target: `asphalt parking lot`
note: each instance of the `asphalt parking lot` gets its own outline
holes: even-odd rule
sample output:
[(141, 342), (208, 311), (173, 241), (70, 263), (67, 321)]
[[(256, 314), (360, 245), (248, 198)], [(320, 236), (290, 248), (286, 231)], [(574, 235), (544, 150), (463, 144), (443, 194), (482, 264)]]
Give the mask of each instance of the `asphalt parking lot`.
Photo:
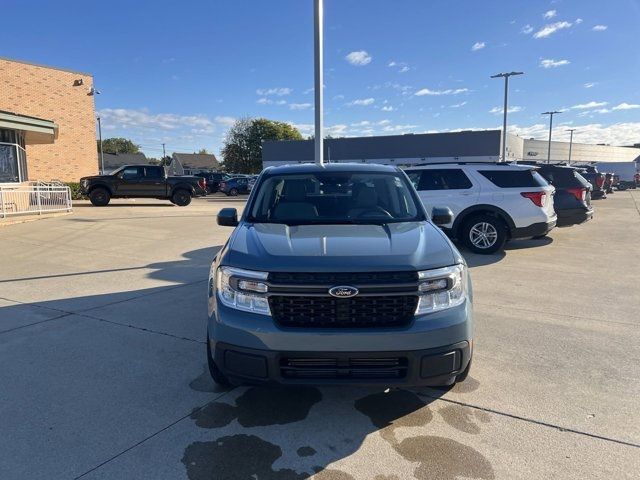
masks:
[(215, 226), (215, 213), (224, 206), (242, 207), (242, 200), (217, 197), (198, 199), (184, 209), (160, 201), (116, 201), (105, 209), (78, 204), (73, 215), (0, 228), (0, 479), (7, 479), (296, 479), (393, 479), (636, 478), (640, 467), (640, 192), (619, 192), (597, 203), (595, 219), (579, 227), (553, 230), (548, 239), (512, 242), (504, 255), (476, 256), (465, 252), (474, 280), (476, 324), (474, 363), (469, 380), (448, 390), (390, 390), (356, 388), (218, 389), (209, 380), (205, 360), (206, 280), (211, 260), (231, 230)]

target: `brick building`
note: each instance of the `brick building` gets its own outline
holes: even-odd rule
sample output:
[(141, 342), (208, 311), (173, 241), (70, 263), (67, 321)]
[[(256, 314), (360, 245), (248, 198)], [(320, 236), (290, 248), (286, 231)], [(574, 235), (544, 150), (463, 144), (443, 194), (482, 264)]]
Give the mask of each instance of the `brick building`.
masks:
[(11, 183), (27, 181), (59, 179), (65, 181), (77, 181), (80, 177), (98, 173), (98, 162), (95, 127), (96, 123), (93, 87), (93, 79), (90, 74), (39, 65), (0, 57), (0, 183)]

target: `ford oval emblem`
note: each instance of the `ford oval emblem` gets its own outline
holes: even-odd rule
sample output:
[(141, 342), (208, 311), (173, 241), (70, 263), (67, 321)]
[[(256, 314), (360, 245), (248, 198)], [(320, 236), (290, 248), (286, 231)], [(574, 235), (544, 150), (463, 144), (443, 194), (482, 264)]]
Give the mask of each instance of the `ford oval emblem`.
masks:
[(350, 298), (355, 296), (360, 292), (357, 288), (350, 286), (335, 286), (328, 291), (331, 296), (338, 298)]

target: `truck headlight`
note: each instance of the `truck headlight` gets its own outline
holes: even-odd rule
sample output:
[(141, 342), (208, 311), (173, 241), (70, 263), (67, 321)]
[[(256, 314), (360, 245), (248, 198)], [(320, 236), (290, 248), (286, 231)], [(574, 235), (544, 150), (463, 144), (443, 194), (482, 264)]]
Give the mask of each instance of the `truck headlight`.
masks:
[(271, 315), (268, 300), (265, 294), (268, 290), (268, 286), (265, 282), (268, 275), (267, 273), (222, 266), (217, 269), (216, 276), (216, 288), (219, 300), (226, 306), (240, 310), (266, 315)]
[(467, 296), (468, 282), (466, 266), (460, 264), (453, 266), (418, 272), (419, 278), (419, 301), (415, 313), (416, 315), (434, 312), (457, 306), (463, 303)]

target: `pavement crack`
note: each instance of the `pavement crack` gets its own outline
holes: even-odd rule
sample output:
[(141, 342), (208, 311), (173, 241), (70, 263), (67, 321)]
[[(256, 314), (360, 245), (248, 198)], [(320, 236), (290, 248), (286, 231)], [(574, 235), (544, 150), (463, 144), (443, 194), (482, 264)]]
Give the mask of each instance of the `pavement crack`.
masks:
[(500, 411), (493, 409), (445, 398), (436, 395), (432, 395), (422, 392), (415, 392), (420, 396), (426, 397), (434, 400), (438, 400), (461, 406), (463, 406), (490, 413), (546, 427), (555, 429), (563, 432), (567, 432), (592, 438), (618, 444), (636, 448), (640, 448), (640, 444), (583, 431), (571, 428), (561, 426), (535, 419), (525, 417), (518, 415)]
[(210, 405), (212, 403), (218, 400), (236, 389), (238, 387), (234, 387), (221, 393), (203, 405), (193, 410), (157, 431), (118, 453), (74, 478), (74, 480), (77, 480), (83, 477), (107, 464), (158, 435), (174, 426)]

